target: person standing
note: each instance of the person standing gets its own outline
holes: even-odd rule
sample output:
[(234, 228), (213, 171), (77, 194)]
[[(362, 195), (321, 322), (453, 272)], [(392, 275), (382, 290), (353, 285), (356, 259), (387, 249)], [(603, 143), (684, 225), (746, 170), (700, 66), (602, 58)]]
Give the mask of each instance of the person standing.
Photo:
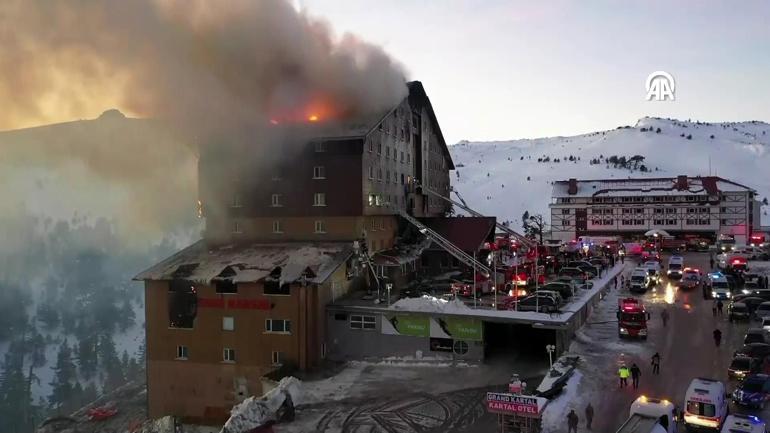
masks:
[(664, 328), (665, 326), (666, 328), (669, 317), (669, 314), (667, 310), (667, 309), (664, 308), (661, 312), (661, 317), (663, 324)]
[(577, 433), (577, 429), (579, 421), (579, 417), (578, 416), (575, 412), (573, 408), (567, 416), (568, 426), (568, 433), (573, 433), (571, 432)]
[(592, 422), (594, 414), (594, 409), (590, 402), (589, 402), (585, 410), (586, 423), (586, 427), (588, 430), (592, 430)]
[(714, 268), (714, 259), (713, 255), (710, 255), (709, 263), (710, 265), (710, 269), (713, 270)]
[(720, 330), (718, 328), (713, 331), (713, 336), (715, 344), (715, 345), (718, 349), (720, 347), (722, 334)]
[(652, 356), (651, 360), (651, 362), (653, 369), (653, 374), (660, 374), (660, 356), (658, 352), (657, 352)]
[(717, 312), (720, 317), (723, 315), (723, 303), (721, 300), (717, 300), (716, 304)]
[(619, 369), (618, 372), (620, 383), (620, 388), (623, 388), (627, 386), (627, 380), (630, 374), (628, 367), (626, 367), (624, 363)]
[(641, 371), (638, 366), (634, 363), (631, 368), (630, 371), (631, 372), (633, 388), (638, 390), (639, 383), (639, 379), (641, 375)]
[(717, 301), (714, 301), (712, 304), (712, 312), (714, 317), (718, 316), (717, 315)]
[(616, 275), (613, 279), (614, 287), (615, 290), (617, 290), (617, 286), (618, 280), (617, 282), (617, 277)]

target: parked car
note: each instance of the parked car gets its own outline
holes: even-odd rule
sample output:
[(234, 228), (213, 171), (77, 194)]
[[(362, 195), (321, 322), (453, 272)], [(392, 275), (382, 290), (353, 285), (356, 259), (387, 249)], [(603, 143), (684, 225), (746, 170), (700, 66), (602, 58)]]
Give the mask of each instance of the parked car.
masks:
[(739, 302), (745, 304), (749, 310), (749, 314), (753, 317), (757, 309), (762, 303), (767, 302), (765, 298), (754, 296), (742, 296), (740, 297), (736, 297), (732, 302)]
[(752, 280), (750, 281), (746, 281), (743, 286), (741, 293), (746, 294), (759, 294), (761, 290), (765, 290), (759, 285), (758, 281)]
[(701, 283), (701, 279), (700, 276), (692, 274), (684, 274), (678, 283), (678, 287), (685, 290), (694, 290), (700, 287)]
[(759, 305), (755, 311), (755, 315), (759, 318), (761, 318), (770, 317), (770, 302), (764, 302), (760, 304)]
[(559, 304), (552, 296), (545, 294), (535, 294), (520, 300), (517, 302), (511, 302), (508, 308), (509, 310), (513, 309), (517, 309), (520, 311), (535, 311), (544, 313), (553, 312), (557, 312)]
[(748, 307), (745, 303), (741, 302), (731, 302), (727, 308), (729, 321), (732, 322), (738, 320), (749, 320), (751, 317), (751, 313)]
[(770, 376), (763, 374), (752, 374), (739, 383), (732, 395), (733, 402), (740, 405), (764, 409), (767, 400), (770, 399)]
[(761, 360), (770, 355), (770, 344), (762, 343), (752, 343), (750, 344), (746, 344), (736, 351), (734, 355), (742, 355), (751, 357), (756, 359)]
[(584, 280), (580, 278), (575, 278), (567, 276), (559, 276), (553, 281), (558, 282), (565, 283), (569, 284), (577, 289), (589, 289), (593, 287), (593, 282)]
[(559, 277), (566, 276), (570, 277), (574, 279), (578, 279), (585, 283), (589, 278), (586, 272), (580, 268), (572, 267), (565, 267), (561, 268), (558, 275)]
[(597, 267), (604, 268), (608, 267), (609, 263), (609, 260), (605, 257), (592, 257), (587, 261)]
[(573, 291), (578, 292), (571, 283), (563, 281), (554, 281), (546, 284), (538, 288), (538, 292), (547, 291), (551, 291), (556, 292), (564, 299), (568, 299), (572, 297)]
[(589, 262), (581, 261), (573, 261), (568, 263), (568, 267), (573, 267), (578, 268), (589, 274), (594, 277), (599, 275), (599, 269), (594, 265)]
[(746, 333), (744, 339), (743, 344), (759, 343), (768, 343), (767, 333), (768, 332), (761, 328), (749, 328)]
[(757, 360), (748, 356), (740, 355), (734, 356), (728, 369), (728, 377), (734, 379), (742, 379), (752, 373), (759, 371), (760, 365), (760, 361)]
[(766, 317), (768, 318), (762, 318), (760, 323), (760, 327), (765, 330), (770, 331), (770, 317)]

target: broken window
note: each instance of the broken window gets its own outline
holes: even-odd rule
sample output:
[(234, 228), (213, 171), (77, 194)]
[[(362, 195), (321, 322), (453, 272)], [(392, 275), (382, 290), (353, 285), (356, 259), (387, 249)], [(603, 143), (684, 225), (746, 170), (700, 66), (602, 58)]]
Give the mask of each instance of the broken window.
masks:
[(174, 279), (169, 282), (168, 304), (169, 322), (169, 327), (174, 328), (179, 328), (192, 329), (197, 315), (197, 295), (196, 290), (192, 284), (187, 280), (179, 279)]
[(263, 286), (263, 291), (265, 295), (290, 295), (290, 282), (281, 282), (281, 274), (282, 270), (281, 267), (277, 267), (264, 279)]
[(233, 283), (232, 279), (223, 279), (214, 281), (216, 293), (221, 294), (237, 294), (237, 284)]

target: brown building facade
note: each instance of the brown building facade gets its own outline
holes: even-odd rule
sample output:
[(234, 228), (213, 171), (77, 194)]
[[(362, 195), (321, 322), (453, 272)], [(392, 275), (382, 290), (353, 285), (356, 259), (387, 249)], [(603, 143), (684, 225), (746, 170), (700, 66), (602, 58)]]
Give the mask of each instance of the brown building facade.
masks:
[(362, 259), (355, 255), (354, 240), (372, 252), (392, 250), (402, 225), (401, 212), (418, 217), (442, 217), (451, 209), (445, 201), (429, 199), (419, 185), (448, 195), (451, 158), (428, 97), (420, 82), (408, 83), (409, 94), (395, 108), (368, 118), (285, 126), (277, 125), (252, 136), (249, 132), (233, 134), (234, 144), (223, 142), (202, 149), (199, 162), (200, 215), (207, 220), (203, 239), (136, 276), (145, 283), (148, 390), (149, 413), (152, 418), (173, 415), (200, 422), (222, 421), (232, 406), (245, 398), (262, 393), (261, 377), (283, 366), (305, 370), (319, 365), (326, 355), (325, 306), (348, 291), (355, 276), (362, 274)]

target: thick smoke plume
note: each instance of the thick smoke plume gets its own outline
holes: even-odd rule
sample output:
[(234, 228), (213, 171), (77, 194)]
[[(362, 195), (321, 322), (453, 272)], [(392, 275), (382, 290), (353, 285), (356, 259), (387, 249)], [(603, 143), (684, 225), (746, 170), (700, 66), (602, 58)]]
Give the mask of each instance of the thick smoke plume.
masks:
[[(96, 121), (71, 124), (63, 137), (60, 129), (39, 129), (2, 133), (0, 161), (3, 201), (0, 210), (5, 215), (23, 202), (45, 215), (53, 209), (74, 210), (123, 221), (132, 237), (156, 236), (181, 221), (180, 215), (195, 215), (196, 159), (202, 144), (224, 145), (229, 140), (253, 143), (252, 156), (277, 153), (263, 146), (269, 124), (337, 120), (377, 113), (392, 107), (406, 95), (404, 72), (385, 52), (350, 35), (335, 37), (327, 24), (297, 11), (285, 0), (113, 0), (91, 1), (6, 0), (0, 3), (0, 100), (4, 102), (0, 118), (0, 130), (57, 121), (90, 118), (113, 106), (130, 116), (156, 119), (163, 127), (137, 123), (114, 113)], [(46, 184), (57, 187), (45, 203), (33, 199)]]
[(133, 116), (169, 119), (203, 131), (268, 120), (272, 112), (296, 113), (312, 106), (333, 116), (355, 115), (390, 108), (405, 95), (404, 75), (399, 67), (380, 49), (349, 35), (336, 39), (326, 24), (297, 11), (285, 0), (134, 0), (74, 1), (52, 2), (45, 0), (5, 0), (0, 6), (0, 97), (5, 103), (0, 128), (17, 125), (31, 119), (47, 119), (55, 112), (77, 117), (91, 109), (91, 115), (115, 106)]

